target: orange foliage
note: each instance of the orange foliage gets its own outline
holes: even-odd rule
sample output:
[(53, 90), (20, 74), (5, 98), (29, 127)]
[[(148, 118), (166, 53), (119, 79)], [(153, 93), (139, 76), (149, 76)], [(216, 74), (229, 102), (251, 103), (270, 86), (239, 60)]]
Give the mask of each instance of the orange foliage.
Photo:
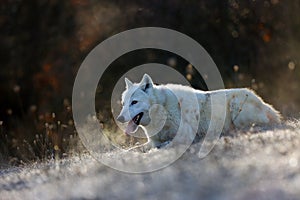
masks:
[(40, 89), (44, 88), (45, 87), (50, 86), (54, 91), (58, 91), (59, 89), (59, 81), (57, 78), (57, 77), (54, 72), (52, 73), (51, 74), (52, 66), (54, 66), (48, 63), (46, 64), (44, 64), (42, 68), (42, 71), (34, 75), (34, 82), (36, 87)]
[(259, 31), (261, 32), (261, 36), (264, 42), (270, 42), (271, 38), (271, 32), (268, 28), (267, 29), (263, 23), (260, 23), (258, 26)]

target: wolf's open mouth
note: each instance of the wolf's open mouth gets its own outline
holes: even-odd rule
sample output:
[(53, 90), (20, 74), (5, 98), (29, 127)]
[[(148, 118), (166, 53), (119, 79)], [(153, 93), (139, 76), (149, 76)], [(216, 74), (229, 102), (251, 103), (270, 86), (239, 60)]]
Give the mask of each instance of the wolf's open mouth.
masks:
[(134, 133), (137, 129), (143, 116), (143, 112), (142, 112), (138, 114), (129, 121), (127, 127), (125, 131), (126, 134)]
[(139, 125), (142, 117), (143, 116), (143, 112), (142, 112), (138, 114), (131, 120), (137, 125)]

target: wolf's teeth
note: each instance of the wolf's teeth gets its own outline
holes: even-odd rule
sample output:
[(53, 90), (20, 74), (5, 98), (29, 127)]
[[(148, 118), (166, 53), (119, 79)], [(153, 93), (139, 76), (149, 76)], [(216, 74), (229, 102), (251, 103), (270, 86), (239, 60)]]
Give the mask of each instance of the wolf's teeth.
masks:
[(135, 116), (132, 120), (134, 123), (138, 124), (139, 121), (142, 115), (140, 114), (139, 114)]

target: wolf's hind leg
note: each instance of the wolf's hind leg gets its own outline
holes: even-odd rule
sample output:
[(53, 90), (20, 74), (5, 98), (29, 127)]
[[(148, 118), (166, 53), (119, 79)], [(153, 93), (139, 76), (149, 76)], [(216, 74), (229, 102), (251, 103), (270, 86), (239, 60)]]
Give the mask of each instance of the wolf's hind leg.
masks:
[(265, 125), (280, 124), (280, 116), (278, 112), (271, 106), (263, 101), (260, 97), (250, 90), (246, 89), (242, 89), (230, 95), (230, 108), (231, 118), (233, 123), (236, 128), (243, 128), (252, 126), (253, 124), (258, 125)]

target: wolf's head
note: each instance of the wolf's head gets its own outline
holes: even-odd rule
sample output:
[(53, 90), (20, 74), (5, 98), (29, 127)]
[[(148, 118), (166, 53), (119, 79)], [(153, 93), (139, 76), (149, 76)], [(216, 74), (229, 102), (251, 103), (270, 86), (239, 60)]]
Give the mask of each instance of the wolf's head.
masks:
[(153, 95), (153, 89), (154, 85), (152, 80), (149, 75), (145, 74), (142, 79), (140, 83), (133, 83), (125, 77), (126, 89), (122, 95), (122, 109), (117, 119), (120, 123), (128, 123), (125, 133), (127, 134), (136, 132), (139, 125), (146, 126), (150, 123), (149, 111), (154, 102)]

